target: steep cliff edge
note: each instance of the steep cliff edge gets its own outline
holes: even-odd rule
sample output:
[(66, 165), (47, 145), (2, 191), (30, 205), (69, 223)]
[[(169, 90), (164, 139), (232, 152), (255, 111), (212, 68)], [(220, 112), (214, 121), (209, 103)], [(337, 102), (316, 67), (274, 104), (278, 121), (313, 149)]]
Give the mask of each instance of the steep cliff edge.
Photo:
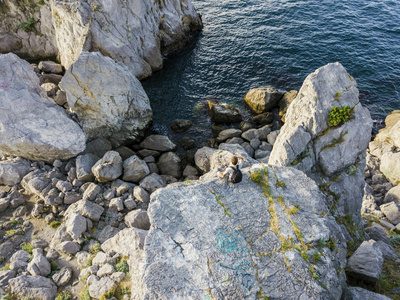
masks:
[(196, 12), (190, 0), (154, 0), (150, 1), (138, 0), (125, 1), (121, 0), (59, 1), (52, 0), (46, 1), (27, 1), (5, 0), (0, 3), (0, 53), (13, 52), (25, 58), (36, 59), (51, 57), (57, 57), (66, 69), (77, 59), (82, 51), (98, 51), (128, 66), (139, 79), (150, 76), (153, 71), (162, 68), (162, 56), (183, 44), (188, 39), (191, 32), (202, 28), (201, 18)]

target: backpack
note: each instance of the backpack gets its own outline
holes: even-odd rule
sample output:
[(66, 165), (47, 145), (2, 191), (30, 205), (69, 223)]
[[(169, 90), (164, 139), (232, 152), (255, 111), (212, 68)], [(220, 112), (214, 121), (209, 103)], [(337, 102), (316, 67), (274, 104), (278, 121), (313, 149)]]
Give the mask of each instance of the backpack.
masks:
[(238, 183), (242, 181), (242, 173), (239, 168), (239, 166), (235, 167), (232, 167), (233, 171), (233, 172), (229, 178), (229, 181), (233, 183)]

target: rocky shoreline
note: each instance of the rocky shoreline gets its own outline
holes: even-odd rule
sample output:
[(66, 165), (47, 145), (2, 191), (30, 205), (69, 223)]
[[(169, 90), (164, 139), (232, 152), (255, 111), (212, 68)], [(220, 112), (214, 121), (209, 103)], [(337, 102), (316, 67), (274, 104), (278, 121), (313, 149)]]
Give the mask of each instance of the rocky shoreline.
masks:
[[(6, 14), (14, 4), (7, 0), (0, 3), (0, 28), (18, 28), (0, 33), (0, 62), (0, 295), (1, 299), (292, 299), (389, 299), (399, 297), (400, 276), (396, 271), (400, 265), (400, 198), (399, 137), (400, 113), (396, 110), (385, 119), (386, 126), (371, 141), (372, 121), (368, 110), (361, 105), (356, 83), (339, 62), (323, 66), (308, 76), (299, 91), (282, 92), (270, 86), (250, 90), (244, 98), (245, 104), (257, 115), (246, 120), (237, 109), (211, 98), (202, 103), (210, 117), (214, 138), (204, 144), (198, 137), (186, 135), (176, 144), (169, 137), (149, 132), (152, 116), (150, 102), (138, 78), (144, 78), (162, 65), (161, 55), (184, 43), (192, 32), (201, 28), (201, 19), (189, 1), (119, 1), (112, 8), (107, 1), (41, 1), (27, 9), (17, 6), (15, 16)], [(243, 181), (235, 185), (217, 177), (217, 171), (228, 166), (233, 154), (244, 157)], [(32, 65), (11, 52), (30, 58), (57, 56), (62, 64), (46, 60)], [(188, 120), (178, 120), (170, 127), (178, 134), (184, 134), (193, 124)], [(19, 23), (23, 17), (34, 21)]]

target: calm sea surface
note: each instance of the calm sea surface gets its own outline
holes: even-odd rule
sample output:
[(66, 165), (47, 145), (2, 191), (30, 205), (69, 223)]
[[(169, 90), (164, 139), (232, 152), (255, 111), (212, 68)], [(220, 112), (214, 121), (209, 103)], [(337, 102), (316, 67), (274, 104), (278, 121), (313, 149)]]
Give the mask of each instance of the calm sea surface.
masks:
[(373, 118), (382, 120), (389, 111), (400, 108), (400, 1), (380, 0), (309, 0), (305, 1), (283, 0), (278, 1), (266, 0), (191, 0), (202, 15), (204, 24), (204, 29), (193, 42), (180, 53), (167, 59), (163, 69), (142, 83), (150, 98), (154, 114), (154, 126), (160, 133), (168, 133), (170, 124), (176, 119), (191, 119), (196, 124), (188, 134), (206, 138), (210, 136), (210, 122), (207, 115), (194, 108), (207, 96), (218, 97), (220, 101), (235, 105), (242, 110), (245, 115), (250, 115), (244, 105), (243, 98), (249, 89), (264, 85), (271, 85), (284, 90), (299, 89), (305, 77), (316, 69), (328, 63), (339, 61), (356, 80), (360, 91), (361, 102), (370, 109)]

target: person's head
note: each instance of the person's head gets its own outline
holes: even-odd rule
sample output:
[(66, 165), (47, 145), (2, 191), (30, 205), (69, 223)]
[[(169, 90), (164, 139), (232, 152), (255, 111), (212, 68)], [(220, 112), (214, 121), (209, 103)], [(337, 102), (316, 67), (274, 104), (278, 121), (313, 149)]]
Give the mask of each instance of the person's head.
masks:
[(238, 157), (236, 156), (232, 156), (231, 161), (232, 165), (236, 166), (238, 163)]

